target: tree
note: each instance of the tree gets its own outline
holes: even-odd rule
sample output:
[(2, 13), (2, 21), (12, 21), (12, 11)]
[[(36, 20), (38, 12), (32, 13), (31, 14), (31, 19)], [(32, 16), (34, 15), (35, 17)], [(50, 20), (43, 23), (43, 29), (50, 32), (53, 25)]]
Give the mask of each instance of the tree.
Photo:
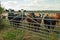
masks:
[(4, 8), (0, 7), (0, 19), (2, 15), (1, 15), (4, 10)]
[(2, 13), (4, 9), (5, 8), (0, 7), (0, 14), (2, 14)]

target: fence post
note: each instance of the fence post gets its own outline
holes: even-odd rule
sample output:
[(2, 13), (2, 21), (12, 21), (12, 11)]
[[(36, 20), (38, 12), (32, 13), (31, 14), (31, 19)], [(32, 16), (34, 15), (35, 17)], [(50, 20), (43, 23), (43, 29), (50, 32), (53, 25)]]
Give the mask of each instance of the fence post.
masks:
[[(25, 10), (21, 9), (22, 21), (23, 19), (24, 11)], [(22, 28), (23, 26), (23, 21), (22, 23)]]

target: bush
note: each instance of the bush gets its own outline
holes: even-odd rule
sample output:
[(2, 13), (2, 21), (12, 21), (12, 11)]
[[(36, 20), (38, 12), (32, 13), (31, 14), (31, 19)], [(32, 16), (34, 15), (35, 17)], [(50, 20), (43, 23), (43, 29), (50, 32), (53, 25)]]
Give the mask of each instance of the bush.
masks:
[(0, 19), (0, 30), (1, 30), (5, 28), (10, 26), (9, 22), (5, 19)]

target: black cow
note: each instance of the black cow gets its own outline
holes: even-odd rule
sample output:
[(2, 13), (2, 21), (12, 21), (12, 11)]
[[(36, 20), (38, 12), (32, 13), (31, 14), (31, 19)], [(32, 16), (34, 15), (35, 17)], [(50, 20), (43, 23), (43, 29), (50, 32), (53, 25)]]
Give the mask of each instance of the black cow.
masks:
[[(21, 23), (18, 21), (23, 21), (25, 19), (26, 15), (19, 15), (21, 16), (16, 15), (19, 16), (13, 19), (16, 23)], [(22, 18), (22, 16), (23, 16), (23, 17)]]
[[(8, 13), (8, 19), (9, 19), (10, 23), (13, 22), (13, 26), (16, 24), (17, 24), (17, 26), (19, 26), (19, 23), (22, 23), (20, 21), (23, 21), (25, 18), (24, 17), (26, 17), (26, 15), (22, 15), (22, 14), (19, 15), (20, 14)], [(22, 18), (23, 17), (23, 18)]]
[(54, 18), (47, 16), (46, 16), (44, 20), (45, 27), (48, 29), (54, 29), (54, 25), (56, 25), (56, 20), (51, 20)]

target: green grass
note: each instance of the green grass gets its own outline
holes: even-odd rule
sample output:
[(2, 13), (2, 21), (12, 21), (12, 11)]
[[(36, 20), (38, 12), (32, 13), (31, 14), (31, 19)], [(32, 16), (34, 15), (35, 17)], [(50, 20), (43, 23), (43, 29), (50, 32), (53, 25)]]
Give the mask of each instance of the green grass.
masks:
[(5, 33), (4, 32), (3, 38), (6, 40), (16, 40), (18, 36), (20, 37), (18, 38), (22, 40), (24, 36), (25, 31), (23, 30), (17, 29), (15, 30), (11, 30)]

